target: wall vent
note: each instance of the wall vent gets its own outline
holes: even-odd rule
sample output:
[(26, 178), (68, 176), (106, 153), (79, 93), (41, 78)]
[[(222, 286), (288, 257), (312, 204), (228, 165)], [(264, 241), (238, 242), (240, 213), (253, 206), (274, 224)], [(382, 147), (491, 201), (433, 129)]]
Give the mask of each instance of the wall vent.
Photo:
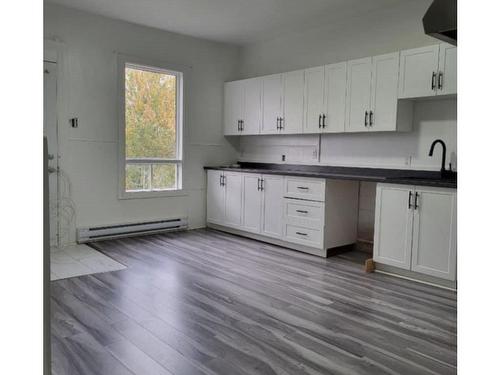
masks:
[(100, 226), (92, 227), (77, 228), (77, 243), (84, 243), (123, 237), (128, 237), (158, 233), (172, 231), (183, 230), (187, 229), (187, 218), (176, 218), (174, 219), (167, 219), (144, 222)]

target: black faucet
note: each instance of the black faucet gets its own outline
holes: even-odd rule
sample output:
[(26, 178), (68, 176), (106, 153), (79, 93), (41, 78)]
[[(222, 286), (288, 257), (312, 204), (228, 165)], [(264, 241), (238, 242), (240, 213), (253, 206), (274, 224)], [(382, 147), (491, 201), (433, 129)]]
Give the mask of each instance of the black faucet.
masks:
[(434, 148), (437, 143), (441, 144), (442, 148), (441, 172), (441, 178), (451, 177), (453, 174), (453, 172), (451, 168), (451, 164), (450, 162), (449, 169), (450, 170), (446, 170), (445, 166), (446, 152), (446, 147), (445, 142), (440, 139), (436, 139), (432, 144), (429, 152), (429, 156), (433, 156)]

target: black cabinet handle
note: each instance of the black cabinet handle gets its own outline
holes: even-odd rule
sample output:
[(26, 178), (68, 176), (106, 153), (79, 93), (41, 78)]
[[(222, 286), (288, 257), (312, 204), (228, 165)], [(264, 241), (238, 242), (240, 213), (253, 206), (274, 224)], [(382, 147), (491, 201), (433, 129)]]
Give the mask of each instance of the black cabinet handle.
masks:
[(244, 120), (240, 120), (241, 122), (241, 131), (245, 130), (244, 129)]
[(258, 178), (257, 183), (257, 190), (260, 191), (260, 178)]
[(413, 192), (409, 191), (408, 202), (408, 209), (412, 209), (411, 198), (412, 200), (412, 193)]
[(438, 79), (438, 89), (442, 90), (443, 88), (443, 72), (439, 72)]
[(219, 183), (221, 187), (222, 185), (222, 173), (219, 178)]
[(264, 191), (264, 179), (260, 179), (261, 183), (260, 190), (263, 191)]
[(309, 190), (309, 187), (298, 186), (297, 189), (304, 190)]
[(301, 213), (306, 214), (309, 212), (305, 210), (296, 210), (297, 213)]
[(276, 127), (278, 131), (280, 129), (279, 124), (279, 117), (277, 117), (276, 120)]
[(283, 117), (281, 117), (279, 118), (280, 128), (279, 126), (280, 130), (283, 130), (284, 129), (284, 125), (283, 124), (284, 120)]
[(373, 111), (370, 111), (369, 114), (369, 125), (372, 126), (373, 126)]
[(368, 123), (368, 111), (365, 111), (364, 124), (365, 127), (367, 127)]
[(324, 113), (322, 116), (322, 128), (324, 129), (326, 126), (326, 116)]
[(318, 123), (320, 129), (322, 127), (321, 120), (322, 120), (322, 116), (320, 113)]
[(308, 234), (306, 233), (300, 232), (296, 232), (297, 235), (304, 236), (308, 236)]
[(433, 72), (432, 74), (431, 85), (431, 89), (434, 90), (435, 90), (436, 86), (436, 72)]
[(419, 208), (418, 203), (419, 193), (417, 192), (416, 191), (415, 196), (414, 209), (418, 209)]

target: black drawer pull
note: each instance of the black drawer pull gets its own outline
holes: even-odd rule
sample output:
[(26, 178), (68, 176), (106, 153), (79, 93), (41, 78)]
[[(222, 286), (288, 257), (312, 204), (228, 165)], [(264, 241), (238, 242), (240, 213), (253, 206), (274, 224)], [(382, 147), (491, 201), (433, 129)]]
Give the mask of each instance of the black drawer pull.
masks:
[(300, 232), (296, 232), (297, 235), (304, 236), (308, 236), (308, 234), (306, 233)]
[(306, 214), (309, 212), (305, 210), (296, 210), (297, 213), (301, 213)]
[(304, 190), (309, 190), (309, 187), (298, 186), (297, 189)]

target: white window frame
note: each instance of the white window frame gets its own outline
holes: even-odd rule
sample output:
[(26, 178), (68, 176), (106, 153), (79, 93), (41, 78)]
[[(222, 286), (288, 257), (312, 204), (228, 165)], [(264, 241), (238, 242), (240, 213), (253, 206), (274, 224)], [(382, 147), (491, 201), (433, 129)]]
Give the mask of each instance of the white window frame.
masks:
[[(154, 61), (133, 56), (118, 54), (118, 115), (119, 119), (118, 124), (118, 149), (119, 153), (118, 158), (119, 175), (118, 199), (148, 198), (187, 195), (186, 191), (183, 188), (183, 159), (184, 139), (183, 135), (184, 125), (184, 91), (186, 68), (178, 65), (159, 61)], [(168, 74), (176, 76), (176, 135), (177, 159), (164, 159), (146, 158), (126, 160), (126, 147), (125, 130), (126, 126), (125, 111), (125, 67), (135, 67), (139, 69)], [(177, 165), (177, 187), (173, 189), (147, 190), (127, 191), (125, 185), (127, 164), (173, 164)]]

